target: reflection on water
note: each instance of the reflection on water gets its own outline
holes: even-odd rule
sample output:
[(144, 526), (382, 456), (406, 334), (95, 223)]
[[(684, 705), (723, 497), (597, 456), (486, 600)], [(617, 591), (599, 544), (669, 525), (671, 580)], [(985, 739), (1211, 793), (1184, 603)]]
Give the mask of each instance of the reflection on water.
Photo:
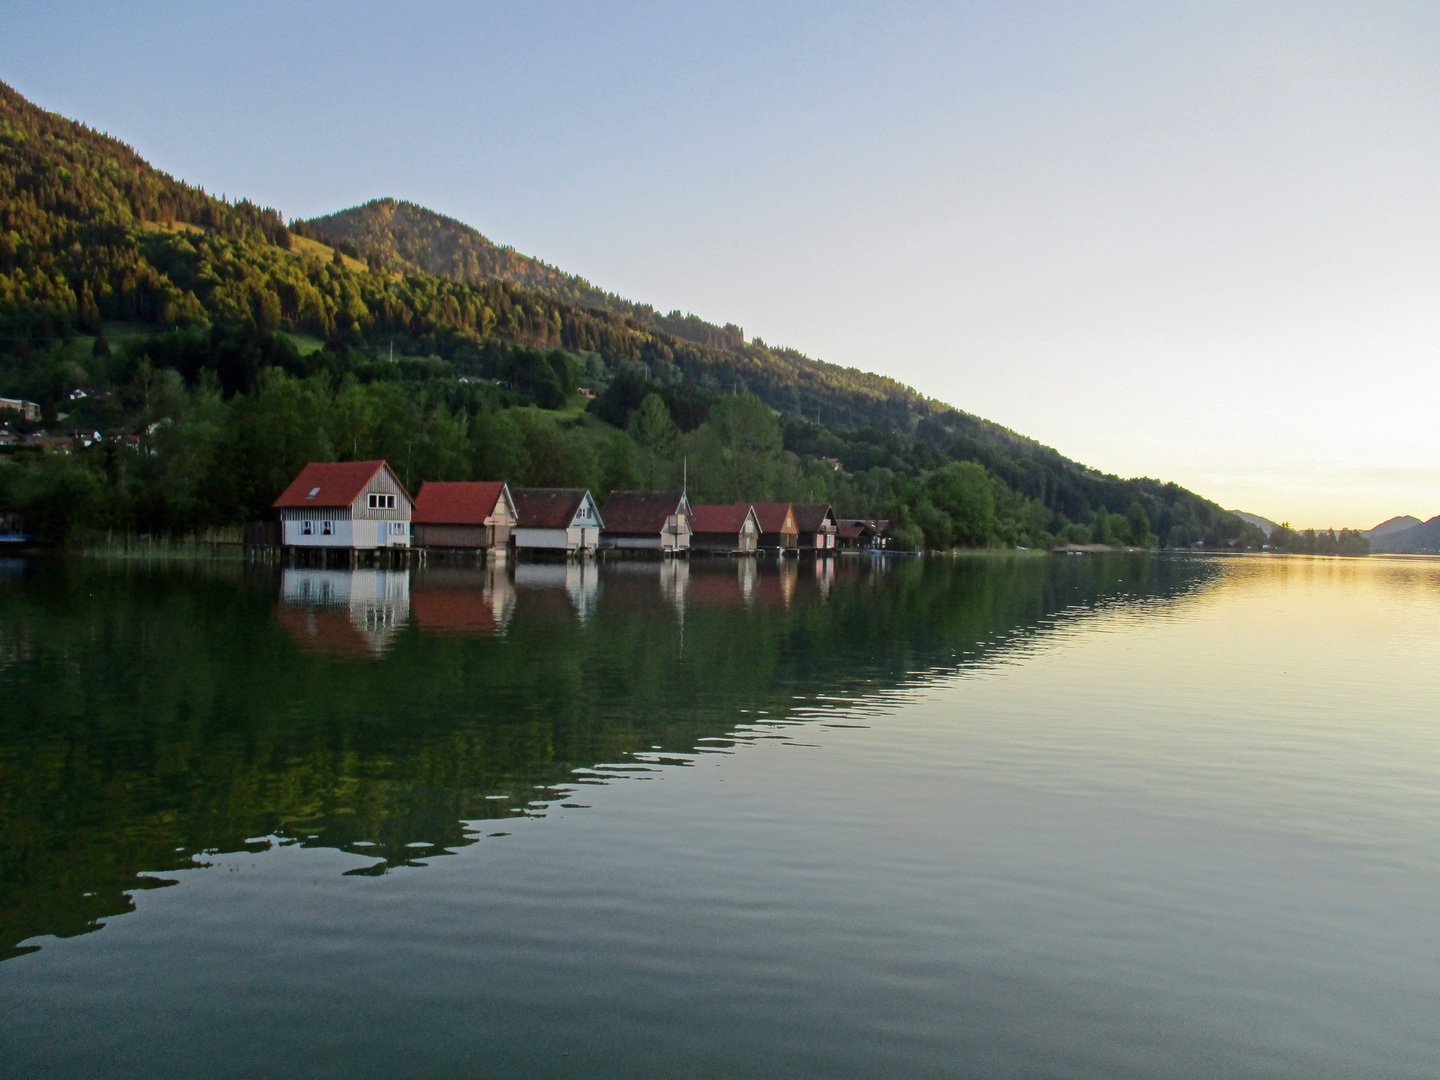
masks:
[(410, 615), (410, 584), (408, 572), (376, 569), (338, 570), (286, 568), (282, 572), (277, 620), (310, 652), (359, 655), (383, 652)]
[(549, 589), (563, 591), (573, 606), (582, 623), (588, 621), (595, 607), (599, 593), (599, 568), (595, 562), (588, 560), (567, 561), (561, 562), (523, 562), (514, 567), (516, 590), (533, 590), (540, 594)]
[[(170, 570), (33, 563), (0, 570), (0, 1072), (143, 1075), (148, 1047), (202, 1034), (228, 1054), (174, 1067), (183, 1073), (551, 1075), (550, 1048), (564, 1044), (593, 1076), (675, 1071), (696, 1075), (1381, 1075), (1385, 1055), (1341, 1052), (1383, 1016), (1396, 1076), (1440, 1055), (1411, 1012), (1435, 992), (1440, 946), (1420, 913), (1439, 891), (1433, 712), (1440, 655), (1440, 574), (1437, 564), (1119, 556), (1071, 558), (708, 560), (371, 571)], [(71, 1033), (62, 1058), (30, 1052), (35, 1024)], [(107, 1018), (92, 1058), (81, 1035), (89, 1015)], [(388, 1050), (371, 1045), (378, 1031), (403, 1032)], [(147, 1005), (119, 1020), (129, 994)]]
[(1187, 595), (1216, 575), (1207, 563), (1120, 559), (946, 562), (847, 560), (817, 570), (809, 562), (708, 559), (613, 563), (522, 563), (511, 568), (338, 571), (294, 569), (245, 575), (39, 565), (0, 595), (0, 650), (7, 707), (0, 740), (0, 958), (38, 934), (76, 934), (134, 907), (130, 892), (156, 883), (137, 874), (187, 868), (196, 854), (247, 849), (249, 838), (271, 836), (373, 856), (392, 868), (474, 843), (467, 821), (539, 813), (578, 783), (599, 782), (590, 767), (652, 750), (683, 751), (730, 734), (745, 715), (787, 716), (813, 696), (869, 695), (1019, 647), (1054, 623), (1112, 603)]

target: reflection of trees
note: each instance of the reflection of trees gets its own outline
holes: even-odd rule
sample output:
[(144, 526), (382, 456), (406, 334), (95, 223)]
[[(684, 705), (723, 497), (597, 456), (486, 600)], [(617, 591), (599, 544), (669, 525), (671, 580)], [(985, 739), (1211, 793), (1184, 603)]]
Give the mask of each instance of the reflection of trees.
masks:
[(1141, 597), (1178, 596), (1214, 575), (1213, 564), (1117, 556), (1104, 559), (838, 560), (834, 571), (719, 559), (603, 567), (603, 584), (510, 581), (503, 571), (424, 570), (409, 579), (409, 617), (384, 632), (385, 652), (363, 658), (305, 652), (284, 620), (307, 614), (293, 593), (282, 603), (278, 576), (50, 568), (7, 583), (0, 600), (0, 915), (0, 958), (39, 933), (76, 934), (128, 909), (138, 873), (189, 867), (194, 853), (243, 848), (248, 838), (276, 835), (407, 865), (473, 841), (463, 822), (540, 811), (558, 788), (601, 779), (575, 771), (653, 748), (682, 752), (732, 731), (744, 708), (783, 718), (806, 696), (866, 695), (920, 680), (1032, 638), (1062, 614)]

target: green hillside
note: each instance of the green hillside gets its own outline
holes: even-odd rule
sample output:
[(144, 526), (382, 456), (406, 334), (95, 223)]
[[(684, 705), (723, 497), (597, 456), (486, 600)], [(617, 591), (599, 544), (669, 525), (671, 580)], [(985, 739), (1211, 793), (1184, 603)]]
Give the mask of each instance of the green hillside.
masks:
[[(521, 483), (583, 482), (601, 490), (669, 480), (677, 461), (689, 456), (693, 491), (701, 497), (832, 499), (842, 514), (891, 516), (916, 547), (1077, 540), (1224, 544), (1256, 541), (1234, 515), (1174, 485), (1100, 475), (1006, 429), (925, 398), (898, 382), (743, 340), (740, 331), (629, 304), (542, 264), (496, 248), (475, 231), (407, 204), (385, 202), (290, 229), (276, 210), (221, 200), (156, 170), (119, 141), (40, 109), (0, 83), (0, 396), (29, 398), (44, 406), (46, 429), (101, 432), (105, 438), (57, 463), (48, 455), (10, 447), (0, 478), (0, 509), (53, 536), (103, 527), (167, 531), (231, 524), (263, 513), (285, 479), (307, 458), (383, 456), (398, 463), (407, 482), (490, 474)], [(320, 223), (349, 222), (354, 240), (322, 233)], [(577, 412), (582, 384), (600, 393), (587, 414)]]

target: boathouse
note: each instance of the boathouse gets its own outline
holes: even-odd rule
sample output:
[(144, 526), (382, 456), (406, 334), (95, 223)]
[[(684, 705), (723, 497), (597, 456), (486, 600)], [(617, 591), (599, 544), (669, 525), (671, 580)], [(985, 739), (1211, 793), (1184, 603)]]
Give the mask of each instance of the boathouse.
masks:
[(864, 519), (839, 519), (837, 523), (836, 545), (839, 550), (852, 551), (869, 550), (872, 546), (874, 533), (869, 522)]
[(760, 550), (780, 554), (796, 551), (798, 543), (798, 531), (791, 503), (762, 503), (752, 506), (761, 529), (758, 546)]
[(838, 524), (830, 504), (806, 503), (793, 505), (793, 513), (797, 531), (797, 546), (801, 552), (825, 553), (835, 550)]
[(688, 551), (691, 543), (691, 508), (685, 493), (676, 491), (617, 491), (611, 493), (605, 505), (605, 523), (599, 546), (606, 549), (657, 551), (665, 555)]
[(518, 520), (514, 502), (505, 482), (425, 482), (416, 497), (413, 514), (413, 544), (418, 547), (483, 553), (487, 558), (503, 558)]
[(302, 549), (347, 549), (353, 552), (392, 548), (410, 548), (413, 500), (385, 461), (360, 461), (356, 462), (308, 464), (272, 506), (280, 513), (282, 547)]
[(519, 522), (512, 532), (514, 545), (518, 551), (547, 552), (569, 556), (593, 554), (598, 547), (604, 522), (589, 491), (585, 489), (522, 488), (513, 490), (513, 503)]
[(728, 554), (755, 554), (759, 542), (760, 526), (753, 507), (747, 503), (717, 505), (703, 504), (693, 506), (691, 516), (691, 550)]

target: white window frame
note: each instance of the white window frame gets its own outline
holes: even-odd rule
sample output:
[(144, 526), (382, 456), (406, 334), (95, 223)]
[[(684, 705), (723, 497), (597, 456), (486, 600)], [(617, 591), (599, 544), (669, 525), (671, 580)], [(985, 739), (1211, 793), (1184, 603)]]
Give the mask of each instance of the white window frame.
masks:
[(306, 519), (300, 522), (300, 534), (306, 536), (313, 535), (313, 521)]
[(370, 493), (368, 497), (368, 507), (371, 509), (395, 509), (395, 494)]
[(321, 524), (321, 534), (326, 536), (333, 535), (334, 530), (332, 521), (328, 520), (324, 520)]

